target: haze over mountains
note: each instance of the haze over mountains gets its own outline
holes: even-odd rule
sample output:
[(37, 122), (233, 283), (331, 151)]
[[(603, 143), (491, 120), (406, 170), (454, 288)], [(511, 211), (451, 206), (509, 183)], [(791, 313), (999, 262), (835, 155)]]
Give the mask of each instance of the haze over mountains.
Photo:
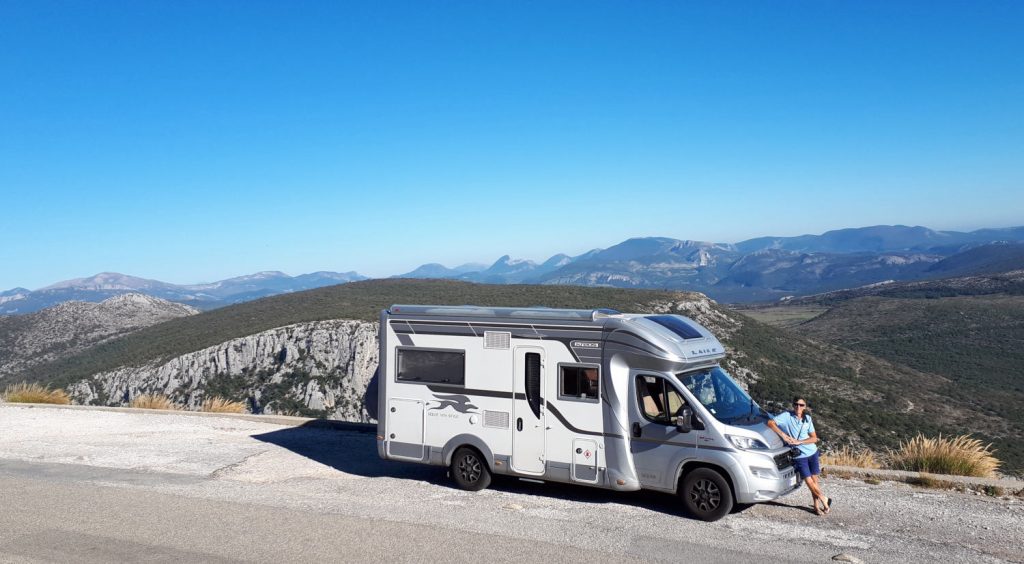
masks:
[[(762, 301), (856, 287), (888, 280), (913, 280), (1011, 270), (1024, 267), (1024, 227), (984, 229), (966, 233), (896, 225), (834, 230), (823, 234), (792, 237), (760, 237), (733, 244), (655, 237), (632, 238), (606, 249), (596, 249), (574, 257), (559, 253), (540, 263), (504, 255), (491, 265), (469, 263), (452, 268), (430, 262), (394, 278), (442, 278), (494, 284), (527, 283), (689, 290), (700, 291), (717, 300), (731, 302)], [(0, 292), (0, 314), (24, 314), (69, 300), (97, 302), (122, 293), (137, 292), (203, 309), (209, 309), (274, 295), (366, 279), (356, 272), (317, 272), (293, 277), (273, 270), (207, 284), (178, 285), (113, 273), (62, 282), (34, 291), (21, 288)]]
[(22, 288), (17, 288), (0, 293), (0, 314), (21, 314), (34, 312), (67, 301), (100, 302), (114, 296), (130, 293), (139, 293), (173, 302), (185, 304), (201, 309), (209, 309), (283, 293), (298, 291), (366, 279), (357, 273), (317, 272), (293, 277), (281, 272), (267, 271), (206, 284), (178, 285), (116, 273), (104, 272), (91, 277), (68, 280), (33, 291)]

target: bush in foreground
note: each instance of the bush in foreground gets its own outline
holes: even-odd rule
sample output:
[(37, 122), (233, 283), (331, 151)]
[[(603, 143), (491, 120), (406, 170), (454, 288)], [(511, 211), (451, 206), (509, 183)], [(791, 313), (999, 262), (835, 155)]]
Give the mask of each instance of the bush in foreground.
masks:
[(200, 411), (206, 412), (223, 413), (244, 413), (247, 411), (246, 406), (243, 402), (232, 401), (219, 397), (212, 397), (205, 400)]
[(179, 410), (178, 406), (171, 401), (167, 396), (151, 394), (142, 394), (131, 400), (129, 406), (134, 408), (164, 410)]
[(52, 390), (37, 383), (30, 384), (24, 382), (12, 385), (7, 387), (3, 395), (4, 401), (12, 403), (39, 403), (67, 405), (71, 403), (70, 398), (66, 392), (62, 389), (54, 389)]
[(822, 454), (821, 461), (825, 465), (856, 467), (860, 468), (875, 469), (881, 468), (881, 464), (877, 460), (874, 453), (867, 449), (862, 449), (856, 452), (851, 446), (844, 446), (841, 450)]
[(889, 453), (889, 464), (893, 469), (942, 474), (982, 477), (993, 477), (1000, 464), (991, 449), (991, 444), (985, 446), (980, 440), (964, 435), (950, 438), (946, 437), (928, 438), (920, 434), (905, 442), (901, 442), (898, 449)]

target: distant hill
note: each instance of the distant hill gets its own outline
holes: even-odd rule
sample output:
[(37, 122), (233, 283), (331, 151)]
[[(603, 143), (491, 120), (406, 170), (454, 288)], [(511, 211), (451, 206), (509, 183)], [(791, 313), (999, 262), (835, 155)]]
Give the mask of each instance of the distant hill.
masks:
[[(310, 335), (331, 336), (323, 332), (325, 320), (354, 319), (370, 325), (378, 319), (379, 310), (393, 303), (524, 305), (583, 308), (610, 307), (624, 311), (681, 313), (696, 318), (720, 336), (730, 351), (726, 366), (749, 386), (758, 402), (777, 410), (796, 392), (810, 396), (821, 432), (831, 447), (843, 443), (883, 448), (917, 432), (954, 433), (967, 426), (989, 439), (1009, 432), (1006, 419), (980, 409), (960, 395), (947, 395), (951, 378), (900, 366), (861, 352), (812, 341), (756, 321), (694, 293), (569, 286), (514, 285), (481, 285), (454, 281), (405, 279), (364, 281), (265, 298), (162, 323), (16, 375), (61, 385), (92, 381), (93, 374), (125, 380), (114, 387), (119, 390), (130, 384), (137, 390), (183, 381), (176, 372), (187, 368), (202, 377), (199, 386), (216, 385), (216, 393), (241, 397), (273, 397), (305, 414), (327, 414), (308, 398), (359, 396), (344, 386), (356, 385), (347, 366), (361, 362), (349, 357), (329, 361), (339, 364), (317, 365), (325, 357), (309, 349)], [(266, 335), (278, 344), (252, 358), (264, 364), (236, 366), (228, 374), (219, 354), (239, 355), (242, 363), (262, 341), (253, 334)], [(93, 401), (118, 402), (125, 396), (93, 395)], [(204, 388), (185, 390), (193, 403)]]
[(318, 272), (292, 277), (280, 272), (273, 271), (232, 278), (208, 284), (178, 285), (116, 273), (106, 272), (90, 277), (63, 281), (34, 291), (18, 288), (0, 293), (0, 314), (24, 314), (34, 312), (66, 301), (100, 302), (114, 296), (130, 293), (140, 293), (166, 300), (186, 304), (201, 309), (208, 309), (278, 294), (367, 279), (355, 272)]
[[(971, 413), (990, 414), (1004, 420), (1003, 428), (991, 433), (981, 433), (997, 447), (1000, 458), (1009, 461), (1018, 472), (1024, 465), (1024, 444), (1020, 439), (1024, 432), (1024, 379), (1021, 372), (1024, 360), (1024, 269), (1012, 272), (903, 283), (893, 283), (806, 297), (786, 303), (743, 311), (757, 318), (777, 323), (804, 337), (866, 353), (918, 371), (949, 379), (937, 392), (962, 405)], [(975, 264), (996, 264), (1003, 253), (996, 249), (980, 249), (969, 261)], [(959, 433), (980, 433), (968, 424)]]
[(65, 302), (28, 315), (0, 317), (0, 378), (24, 372), (35, 366), (81, 352), (97, 344), (164, 321), (197, 314), (198, 310), (187, 306), (140, 294), (124, 294), (106, 299), (102, 303)]
[(1001, 273), (1024, 268), (1024, 244), (1020, 243), (1001, 242), (983, 245), (969, 249), (944, 259), (932, 265), (925, 271), (929, 277), (949, 277)]

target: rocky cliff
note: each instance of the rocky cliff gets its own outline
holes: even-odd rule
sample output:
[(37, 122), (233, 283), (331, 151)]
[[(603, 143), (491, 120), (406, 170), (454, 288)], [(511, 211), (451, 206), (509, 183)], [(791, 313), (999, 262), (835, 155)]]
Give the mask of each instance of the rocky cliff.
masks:
[(168, 360), (96, 374), (69, 387), (69, 391), (77, 403), (107, 405), (125, 405), (140, 394), (164, 394), (186, 409), (197, 409), (207, 397), (216, 396), (247, 402), (252, 412), (331, 417), (335, 419), (359, 421), (368, 420), (362, 405), (362, 397), (378, 363), (377, 323), (343, 320), (332, 320), (290, 325), (239, 338)]

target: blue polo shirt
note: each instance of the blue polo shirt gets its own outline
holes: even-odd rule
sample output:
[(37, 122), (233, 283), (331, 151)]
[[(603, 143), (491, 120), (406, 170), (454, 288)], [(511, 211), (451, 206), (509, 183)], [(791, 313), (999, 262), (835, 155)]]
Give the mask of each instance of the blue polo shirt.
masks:
[[(791, 411), (785, 411), (772, 419), (786, 434), (796, 439), (801, 440), (809, 438), (810, 433), (815, 432), (814, 426), (810, 416), (805, 413), (803, 420), (798, 419)], [(802, 444), (795, 446), (800, 452), (798, 458), (802, 458), (810, 456), (818, 451), (816, 444)]]

